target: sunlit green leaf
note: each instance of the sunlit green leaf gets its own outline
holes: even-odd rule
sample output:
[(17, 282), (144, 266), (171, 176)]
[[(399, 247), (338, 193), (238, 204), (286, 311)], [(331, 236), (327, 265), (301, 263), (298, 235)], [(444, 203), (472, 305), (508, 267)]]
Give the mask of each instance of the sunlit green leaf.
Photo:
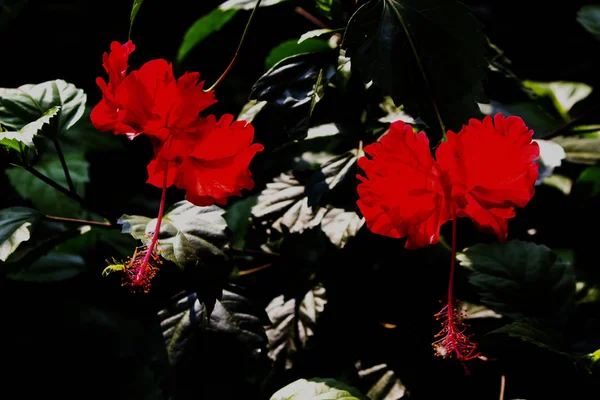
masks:
[(267, 327), (266, 333), (269, 340), (269, 356), (276, 364), (288, 369), (292, 368), (296, 353), (304, 348), (317, 329), (317, 321), (324, 309), (327, 302), (325, 295), (325, 287), (317, 286), (306, 293), (302, 298), (287, 298), (283, 295), (278, 296), (272, 300), (266, 308), (267, 313), (272, 324)]
[(29, 123), (21, 128), (17, 131), (0, 131), (0, 144), (20, 151), (19, 143), (29, 147), (34, 147), (33, 139), (42, 128), (44, 124), (48, 124), (51, 118), (55, 116), (60, 109), (60, 106), (55, 106), (44, 113), (41, 117), (34, 121)]
[(314, 378), (312, 379), (300, 379), (291, 383), (273, 394), (270, 400), (370, 400), (362, 394), (356, 389), (341, 382), (331, 379)]
[(12, 207), (0, 210), (0, 261), (6, 261), (9, 255), (15, 251), (21, 243), (29, 240), (32, 232), (41, 215), (37, 210), (24, 207)]
[(566, 156), (566, 160), (573, 163), (592, 165), (600, 163), (600, 138), (590, 137), (577, 137), (573, 136), (569, 137), (561, 137), (553, 138), (553, 141), (559, 144), (564, 149)]
[(43, 130), (47, 136), (53, 138), (64, 133), (78, 121), (85, 111), (86, 95), (82, 89), (78, 89), (74, 85), (59, 79), (42, 83), (36, 85), (28, 84), (15, 89), (0, 89), (0, 122), (5, 126), (17, 130), (30, 123), (37, 120), (52, 108), (59, 106), (60, 110), (51, 122), (51, 129)]
[[(206, 258), (222, 255), (224, 247), (228, 239), (226, 233), (227, 224), (223, 216), (224, 210), (217, 206), (199, 207), (187, 201), (180, 201), (172, 206), (164, 215), (160, 226), (159, 243), (160, 254), (165, 258), (177, 264), (181, 269), (204, 262)], [(123, 233), (129, 233), (135, 238), (147, 244), (150, 240), (155, 228), (157, 220), (142, 216), (130, 215), (123, 215), (119, 221), (123, 226)]]
[(328, 28), (324, 28), (322, 29), (318, 29), (306, 32), (300, 36), (300, 37), (297, 42), (299, 44), (309, 39), (318, 37), (332, 32), (333, 30)]
[(534, 91), (539, 96), (544, 96), (549, 97), (559, 113), (565, 121), (570, 121), (569, 112), (576, 103), (584, 99), (592, 92), (592, 88), (584, 83), (560, 81), (550, 82), (539, 82), (524, 80), (523, 84)]
[[(251, 10), (255, 7), (257, 0), (227, 0), (219, 6), (220, 9), (225, 10), (236, 9)], [(290, 0), (263, 0), (260, 5), (260, 7), (266, 7), (275, 5)]]

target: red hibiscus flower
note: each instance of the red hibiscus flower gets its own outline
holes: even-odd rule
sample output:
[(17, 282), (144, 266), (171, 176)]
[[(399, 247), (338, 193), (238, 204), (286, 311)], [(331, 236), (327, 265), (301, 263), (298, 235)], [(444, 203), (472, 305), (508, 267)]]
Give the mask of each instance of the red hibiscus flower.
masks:
[(505, 117), (499, 114), (493, 118), (486, 116), (483, 122), (473, 119), (457, 134), (448, 131), (447, 140), (438, 147), (435, 161), (430, 152), (428, 140), (424, 133), (415, 134), (410, 126), (401, 121), (393, 122), (389, 132), (379, 142), (366, 146), (364, 150), (372, 159), (364, 157), (358, 161), (366, 176), (357, 175), (361, 183), (358, 187), (359, 199), (357, 203), (365, 218), (368, 228), (375, 233), (396, 238), (408, 236), (406, 248), (415, 248), (438, 243), (440, 226), (454, 217), (470, 217), (481, 229), (494, 231), (501, 241), (507, 237), (507, 221), (514, 216), (514, 207), (524, 207), (533, 195), (538, 166), (535, 161), (539, 156), (539, 146), (531, 140), (533, 133), (519, 117)]
[(147, 182), (162, 189), (162, 193), (155, 231), (148, 245), (139, 248), (121, 267), (125, 272), (124, 284), (135, 290), (149, 291), (150, 281), (160, 265), (160, 258), (156, 251), (161, 223), (165, 207), (166, 189), (173, 185), (185, 190), (187, 200), (198, 206), (207, 206), (216, 203), (224, 205), (229, 196), (241, 195), (241, 190), (252, 188), (254, 184), (248, 167), (256, 153), (263, 150), (263, 146), (253, 142), (254, 132), (253, 126), (244, 121), (234, 121), (233, 115), (224, 115), (218, 122), (214, 116), (199, 117), (199, 113), (216, 102), (213, 91), (204, 91), (197, 72), (187, 73), (176, 79), (173, 74), (172, 64), (160, 59), (149, 61), (140, 68), (127, 74), (128, 58), (136, 46), (130, 41), (123, 45), (113, 41), (110, 54), (105, 53), (103, 65), (109, 76), (108, 84), (101, 78), (96, 79), (104, 97), (91, 113), (92, 124), (100, 131), (111, 131), (115, 134), (125, 134), (130, 140), (142, 134), (151, 138), (155, 154), (148, 167), (149, 178)]
[(255, 154), (263, 150), (263, 145), (252, 142), (254, 137), (254, 128), (244, 121), (234, 121), (233, 115), (225, 115), (217, 122), (213, 115), (199, 122), (195, 130), (179, 135), (175, 135), (163, 144), (154, 160), (148, 165), (149, 183), (160, 187), (166, 170), (168, 169), (168, 185), (173, 184), (186, 191), (188, 201), (197, 205), (226, 204), (226, 198), (235, 195), (240, 196), (243, 189), (252, 189), (254, 185), (248, 166)]
[(439, 241), (440, 227), (449, 220), (453, 220), (452, 250), (447, 302), (435, 318), (442, 321), (442, 329), (436, 336), (437, 340), (433, 343), (435, 354), (444, 357), (455, 355), (461, 361), (480, 357), (477, 347), (465, 332), (466, 326), (453, 295), (453, 283), (456, 259), (456, 218), (469, 217), (482, 230), (494, 232), (500, 241), (507, 238), (509, 219), (515, 216), (514, 207), (525, 207), (534, 194), (534, 185), (538, 175), (538, 165), (534, 162), (539, 156), (539, 146), (531, 140), (533, 133), (519, 117), (507, 117), (497, 114), (493, 119), (488, 116), (481, 121), (473, 119), (456, 134), (448, 131), (446, 140), (436, 150), (437, 161), (432, 157), (428, 140), (424, 133), (414, 133), (412, 127), (401, 121), (393, 122), (389, 131), (379, 142), (366, 146), (364, 150), (371, 158), (363, 157), (357, 162), (366, 175), (357, 175), (360, 182), (357, 189), (359, 196), (357, 204), (365, 218), (367, 227), (375, 233), (394, 238), (407, 237), (405, 248), (420, 248)]

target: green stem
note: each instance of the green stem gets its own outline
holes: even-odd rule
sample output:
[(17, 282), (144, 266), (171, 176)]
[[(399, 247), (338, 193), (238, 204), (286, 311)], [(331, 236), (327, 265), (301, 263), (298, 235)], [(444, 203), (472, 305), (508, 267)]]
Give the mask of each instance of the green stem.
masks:
[[(55, 181), (38, 171), (34, 168), (28, 165), (26, 166), (22, 166), (15, 164), (11, 163), (10, 165), (16, 167), (22, 168), (34, 176), (55, 189), (66, 196), (76, 201), (84, 207), (92, 211), (94, 207), (90, 207), (84, 198), (83, 198), (76, 193), (69, 190)], [(94, 212), (110, 222), (112, 224), (114, 223), (113, 219), (107, 217), (100, 212), (94, 210)]]
[(391, 7), (398, 19), (408, 40), (412, 53), (415, 58), (425, 84), (429, 93), (434, 112), (435, 112), (438, 122), (442, 131), (443, 139), (446, 140), (446, 129), (444, 124), (435, 99), (432, 92), (430, 83), (418, 53), (414, 42), (402, 15), (398, 9), (394, 5), (391, 0), (386, 0), (386, 3)]
[(73, 193), (77, 193), (76, 189), (71, 177), (62, 149), (57, 139), (53, 139), (52, 141), (54, 145), (61, 163), (69, 188), (69, 190)]
[(78, 219), (68, 218), (64, 217), (60, 217), (48, 215), (43, 216), (47, 219), (53, 220), (73, 223), (83, 225), (91, 225), (108, 227), (112, 227), (113, 225), (112, 223), (105, 221), (94, 221)]
[(239, 53), (254, 16), (256, 11), (258, 8), (262, 0), (257, 0), (257, 1), (248, 20), (239, 43), (236, 51), (233, 58), (225, 70), (212, 86), (205, 90), (206, 92), (214, 90), (217, 85), (224, 79), (231, 69)]

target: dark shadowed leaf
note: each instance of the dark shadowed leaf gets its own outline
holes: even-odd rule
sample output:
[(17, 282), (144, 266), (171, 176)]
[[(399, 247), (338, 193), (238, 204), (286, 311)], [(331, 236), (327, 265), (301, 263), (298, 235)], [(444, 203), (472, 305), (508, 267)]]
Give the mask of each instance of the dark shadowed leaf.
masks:
[(0, 267), (0, 272), (7, 274), (16, 274), (27, 269), (41, 257), (53, 250), (56, 246), (80, 235), (87, 230), (90, 226), (84, 226), (76, 228), (66, 228), (64, 224), (43, 219), (37, 222), (35, 229), (31, 232), (31, 236), (29, 240), (20, 244), (16, 250), (12, 253)]
[(327, 301), (325, 297), (325, 287), (317, 286), (307, 292), (303, 297), (286, 299), (284, 295), (280, 295), (272, 300), (266, 308), (267, 313), (272, 324), (268, 326), (266, 332), (269, 341), (268, 356), (277, 364), (289, 369), (293, 367), (295, 354), (305, 348), (309, 340), (315, 333), (319, 316), (323, 311)]
[(316, 104), (320, 99), (328, 82), (336, 74), (337, 58), (337, 51), (300, 54), (283, 59), (274, 66), (255, 82), (249, 99), (268, 102), (274, 113), (278, 113), (282, 119), (283, 129), (291, 139), (301, 139), (305, 137), (310, 125), (310, 117)]
[[(90, 214), (83, 210), (79, 203), (63, 194), (39, 179), (24, 169), (15, 167), (6, 171), (10, 182), (20, 196), (30, 201), (43, 213), (57, 216), (75, 218), (87, 218)], [(85, 193), (85, 185), (89, 180), (89, 163), (81, 152), (72, 152), (64, 155), (72, 180), (79, 195), (83, 197)], [(55, 157), (35, 164), (34, 168), (41, 173), (64, 187), (68, 187), (66, 177), (59, 158)]]
[(481, 297), (481, 301), (495, 311), (516, 320), (525, 317), (547, 319), (549, 323), (564, 322), (572, 310), (575, 292), (575, 278), (572, 265), (560, 261), (553, 252), (545, 246), (513, 239), (507, 243), (479, 244), (466, 249), (458, 258), (462, 265), (472, 270), (469, 280)]
[(11, 279), (30, 282), (52, 282), (66, 280), (74, 277), (86, 269), (85, 260), (80, 255), (54, 252), (50, 252), (34, 262), (28, 267), (6, 275)]
[(578, 11), (577, 16), (577, 21), (589, 32), (597, 39), (600, 40), (600, 5), (593, 4), (595, 5), (588, 5), (584, 6)]
[(233, 248), (242, 249), (245, 247), (245, 239), (251, 220), (251, 211), (257, 200), (257, 196), (251, 196), (238, 201), (229, 207), (223, 216), (227, 223), (228, 228), (232, 232), (231, 237), (231, 245)]
[[(196, 394), (225, 393), (237, 392), (237, 387), (253, 381), (260, 374), (259, 369), (264, 366), (267, 340), (263, 326), (265, 316), (255, 308), (250, 300), (230, 289), (222, 292), (221, 300), (216, 303), (210, 318), (207, 318), (204, 306), (194, 294), (183, 294), (178, 296), (174, 304), (160, 311), (159, 317), (170, 360), (178, 379), (178, 390)], [(221, 383), (224, 377), (234, 384), (224, 388)], [(199, 388), (195, 379), (200, 374), (205, 380)], [(236, 398), (227, 396), (224, 398)]]
[(468, 7), (459, 1), (449, 0), (372, 0), (358, 9), (349, 21), (343, 44), (348, 51), (346, 55), (352, 59), (353, 68), (357, 68), (364, 83), (372, 81), (386, 93), (392, 96), (396, 104), (403, 105), (411, 116), (419, 117), (429, 125), (428, 133), (433, 134), (437, 131), (436, 140), (430, 140), (434, 145), (441, 137), (440, 125), (435, 112), (434, 101), (447, 129), (457, 130), (472, 117), (478, 117), (480, 113), (477, 103), (483, 100), (482, 82), (485, 76), (486, 58), (486, 39), (482, 32), (480, 23), (472, 16)]
[(547, 325), (543, 322), (534, 318), (522, 318), (500, 328), (494, 330), (489, 334), (500, 333), (508, 334), (509, 336), (518, 338), (524, 341), (554, 352), (571, 357), (572, 356), (563, 351), (564, 343), (562, 343), (564, 339), (558, 336), (554, 327)]
[(339, 247), (343, 247), (348, 238), (356, 234), (364, 222), (354, 211), (348, 211), (323, 204), (326, 196), (346, 179), (353, 178), (357, 160), (361, 153), (357, 150), (352, 150), (340, 156), (330, 158), (303, 183), (290, 172), (281, 174), (260, 193), (256, 204), (252, 209), (252, 214), (255, 218), (272, 220), (272, 227), (282, 233), (284, 229), (290, 233), (298, 233), (320, 226), (332, 242)]
[(33, 139), (43, 127), (44, 125), (49, 123), (51, 118), (55, 116), (59, 112), (60, 108), (59, 106), (55, 106), (46, 111), (43, 115), (36, 120), (29, 123), (16, 131), (10, 131), (12, 130), (3, 131), (0, 127), (0, 145), (2, 145), (19, 151), (21, 144), (28, 147), (34, 147)]
[(314, 378), (312, 379), (300, 379), (291, 383), (273, 394), (270, 400), (292, 400), (296, 399), (309, 400), (369, 400), (369, 398), (360, 393), (357, 389), (335, 380), (331, 379)]
[(6, 261), (9, 256), (18, 248), (20, 244), (29, 240), (32, 232), (42, 215), (36, 210), (24, 207), (12, 207), (0, 210), (0, 261)]
[(52, 119), (51, 128), (44, 130), (44, 134), (53, 138), (65, 132), (79, 120), (85, 111), (86, 95), (82, 90), (63, 80), (54, 80), (35, 85), (31, 84), (21, 86), (15, 89), (0, 89), (0, 120), (3, 125), (15, 129), (19, 129), (43, 116), (46, 112), (54, 107), (59, 106), (61, 111)]
[[(226, 231), (227, 225), (223, 216), (224, 210), (217, 206), (199, 207), (185, 200), (174, 204), (165, 214), (161, 224), (159, 238), (159, 246), (161, 254), (164, 258), (173, 262), (182, 268), (196, 265), (203, 262), (205, 258), (211, 258), (223, 255), (223, 248), (228, 242)], [(129, 233), (135, 238), (147, 244), (150, 239), (156, 225), (157, 220), (142, 216), (128, 215), (123, 215), (118, 222), (123, 225), (123, 233)]]
[(271, 68), (280, 61), (288, 57), (305, 53), (314, 53), (332, 50), (327, 41), (313, 38), (301, 41), (294, 39), (283, 42), (271, 50), (265, 60), (265, 68), (270, 69)]

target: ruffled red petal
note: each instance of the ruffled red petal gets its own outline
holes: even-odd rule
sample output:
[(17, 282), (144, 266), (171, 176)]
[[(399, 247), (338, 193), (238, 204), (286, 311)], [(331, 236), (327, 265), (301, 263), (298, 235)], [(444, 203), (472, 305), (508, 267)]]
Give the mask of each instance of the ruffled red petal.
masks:
[(444, 197), (444, 190), (440, 183), (438, 168), (430, 152), (428, 139), (424, 133), (415, 134), (410, 126), (400, 120), (392, 124), (388, 133), (378, 142), (365, 147), (365, 152), (373, 158), (361, 157), (357, 163), (367, 177), (357, 176), (361, 182), (358, 187), (359, 199), (357, 203), (370, 230), (381, 235), (398, 238), (408, 236), (406, 248), (416, 248), (435, 243), (439, 240), (439, 229), (449, 218), (448, 205)]

